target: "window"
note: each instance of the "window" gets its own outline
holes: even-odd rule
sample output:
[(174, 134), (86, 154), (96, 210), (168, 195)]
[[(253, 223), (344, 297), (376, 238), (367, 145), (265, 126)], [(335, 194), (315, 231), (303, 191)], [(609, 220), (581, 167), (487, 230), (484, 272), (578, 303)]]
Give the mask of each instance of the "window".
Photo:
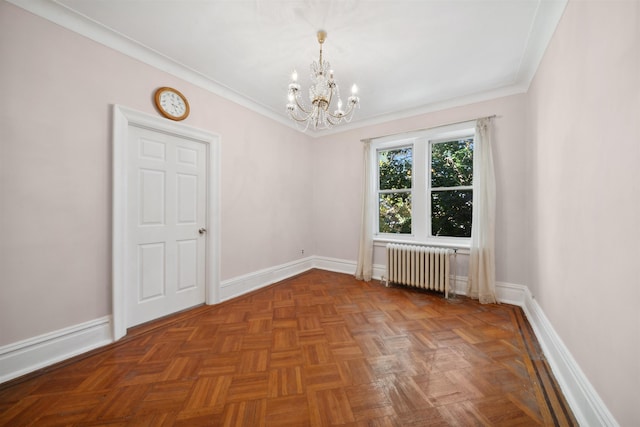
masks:
[(410, 234), (412, 230), (411, 221), (412, 175), (413, 153), (412, 146), (378, 151), (378, 202), (379, 232), (384, 233)]
[(372, 142), (372, 159), (377, 167), (371, 168), (375, 176), (376, 223), (374, 233), (377, 240), (402, 240), (426, 243), (459, 243), (471, 237), (473, 191), (473, 173), (474, 121), (417, 133), (408, 138), (389, 137)]
[(456, 140), (430, 143), (430, 181), (431, 221), (431, 236), (463, 237), (471, 238), (472, 205), (473, 193), (472, 187), (473, 171), (473, 138), (466, 138)]

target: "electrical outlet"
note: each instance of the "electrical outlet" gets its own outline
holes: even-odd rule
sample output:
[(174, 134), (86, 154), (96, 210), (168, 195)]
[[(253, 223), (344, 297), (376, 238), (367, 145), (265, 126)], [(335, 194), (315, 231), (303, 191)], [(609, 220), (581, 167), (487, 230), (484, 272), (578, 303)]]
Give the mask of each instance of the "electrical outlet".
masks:
[(301, 249), (301, 254), (304, 255), (304, 251), (305, 253), (304, 249)]

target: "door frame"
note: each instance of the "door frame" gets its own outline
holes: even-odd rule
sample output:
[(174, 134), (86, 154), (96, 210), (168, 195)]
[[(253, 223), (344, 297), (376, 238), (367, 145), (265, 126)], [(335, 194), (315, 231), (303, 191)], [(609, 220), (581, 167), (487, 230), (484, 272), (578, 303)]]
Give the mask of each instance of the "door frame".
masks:
[(118, 105), (113, 105), (113, 136), (112, 200), (112, 322), (113, 340), (115, 341), (125, 336), (127, 327), (125, 282), (126, 264), (130, 257), (127, 251), (127, 204), (128, 186), (127, 173), (128, 157), (127, 150), (129, 127), (134, 126), (191, 140), (205, 144), (207, 149), (207, 183), (208, 187), (206, 205), (207, 236), (205, 266), (205, 304), (214, 304), (219, 302), (220, 266), (220, 151), (220, 136), (216, 134)]

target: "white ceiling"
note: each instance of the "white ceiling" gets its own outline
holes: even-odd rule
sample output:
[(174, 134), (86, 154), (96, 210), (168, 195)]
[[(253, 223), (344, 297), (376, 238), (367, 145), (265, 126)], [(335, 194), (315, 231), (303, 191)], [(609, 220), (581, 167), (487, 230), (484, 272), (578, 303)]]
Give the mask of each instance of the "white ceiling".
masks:
[(304, 93), (308, 87), (307, 71), (311, 62), (318, 59), (317, 29), (325, 29), (329, 34), (323, 48), (324, 59), (330, 62), (343, 94), (347, 95), (353, 82), (358, 85), (361, 104), (350, 127), (358, 126), (493, 97), (526, 91), (566, 4), (565, 0), (236, 0), (8, 0), (15, 4), (53, 21), (292, 126), (286, 115), (286, 93), (292, 69), (297, 68)]

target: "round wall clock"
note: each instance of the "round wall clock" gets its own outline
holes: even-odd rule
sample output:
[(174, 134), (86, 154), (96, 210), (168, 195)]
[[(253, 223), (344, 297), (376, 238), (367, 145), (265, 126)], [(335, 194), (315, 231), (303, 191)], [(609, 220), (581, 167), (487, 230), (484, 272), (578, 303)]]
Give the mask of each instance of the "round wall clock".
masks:
[(178, 121), (183, 120), (189, 115), (190, 110), (188, 102), (184, 95), (177, 90), (170, 87), (162, 87), (157, 89), (154, 96), (155, 104), (161, 114), (167, 118)]

